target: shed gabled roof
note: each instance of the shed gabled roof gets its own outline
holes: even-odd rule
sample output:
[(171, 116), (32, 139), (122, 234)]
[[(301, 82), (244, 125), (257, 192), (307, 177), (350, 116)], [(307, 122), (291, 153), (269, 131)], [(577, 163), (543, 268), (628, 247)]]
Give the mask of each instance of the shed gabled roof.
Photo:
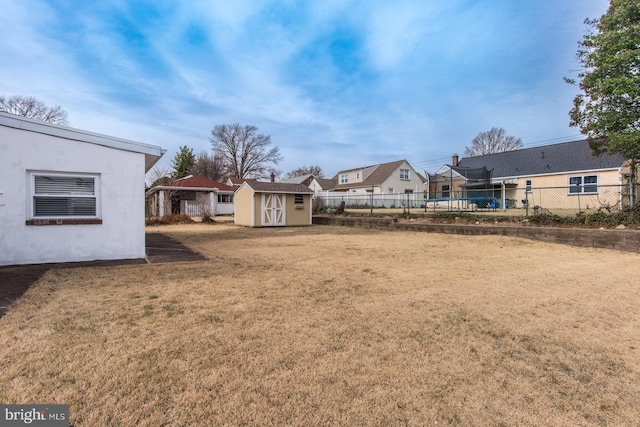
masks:
[(574, 141), (486, 155), (459, 159), (458, 167), (471, 169), (485, 167), (489, 170), (493, 170), (492, 179), (507, 177), (527, 176), (578, 171), (609, 169), (620, 168), (624, 163), (624, 159), (620, 154), (594, 156), (587, 140)]
[(93, 144), (110, 148), (144, 154), (145, 158), (145, 172), (149, 171), (166, 151), (160, 147), (129, 140), (68, 127), (35, 120), (12, 114), (0, 112), (0, 126), (3, 126), (70, 140)]
[(245, 181), (242, 186), (246, 185), (253, 189), (254, 191), (259, 192), (282, 193), (293, 193), (300, 194), (304, 193), (313, 194), (314, 192), (305, 185), (301, 184), (273, 183), (269, 182)]

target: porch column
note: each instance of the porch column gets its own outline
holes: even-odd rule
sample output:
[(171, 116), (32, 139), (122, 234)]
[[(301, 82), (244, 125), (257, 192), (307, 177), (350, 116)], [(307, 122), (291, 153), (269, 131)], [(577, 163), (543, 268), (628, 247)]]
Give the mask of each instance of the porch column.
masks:
[(165, 214), (165, 194), (164, 190), (160, 190), (159, 192), (159, 196), (158, 211), (160, 217), (163, 217)]
[(218, 199), (217, 191), (215, 191), (209, 193), (209, 211), (213, 217), (217, 215), (217, 197)]

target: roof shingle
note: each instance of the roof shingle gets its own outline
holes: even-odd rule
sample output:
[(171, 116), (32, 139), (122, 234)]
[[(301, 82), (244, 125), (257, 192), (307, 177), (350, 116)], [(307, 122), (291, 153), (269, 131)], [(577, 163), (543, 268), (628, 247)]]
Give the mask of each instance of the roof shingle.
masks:
[(275, 183), (267, 182), (252, 182), (246, 181), (245, 184), (249, 186), (254, 190), (260, 192), (287, 193), (308, 193), (313, 194), (313, 191), (306, 186), (302, 184)]
[(624, 164), (624, 158), (618, 154), (594, 156), (587, 140), (575, 141), (543, 146), (473, 157), (463, 158), (459, 161), (458, 166), (471, 169), (485, 167), (489, 170), (493, 169), (492, 178), (524, 176), (590, 170), (619, 168)]

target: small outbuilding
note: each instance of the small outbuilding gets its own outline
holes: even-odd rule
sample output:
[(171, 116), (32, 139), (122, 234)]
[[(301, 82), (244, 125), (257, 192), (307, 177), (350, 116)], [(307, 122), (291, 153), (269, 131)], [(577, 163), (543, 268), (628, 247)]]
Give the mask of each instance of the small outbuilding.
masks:
[(0, 222), (0, 265), (5, 265), (145, 258), (145, 204), (144, 200), (145, 174), (160, 158), (164, 152), (160, 147), (29, 119), (12, 114), (0, 113)]
[(235, 212), (234, 223), (240, 225), (254, 227), (277, 226), (299, 226), (312, 225), (312, 199), (313, 191), (303, 184), (295, 184), (264, 182), (255, 182), (245, 181), (235, 192)]

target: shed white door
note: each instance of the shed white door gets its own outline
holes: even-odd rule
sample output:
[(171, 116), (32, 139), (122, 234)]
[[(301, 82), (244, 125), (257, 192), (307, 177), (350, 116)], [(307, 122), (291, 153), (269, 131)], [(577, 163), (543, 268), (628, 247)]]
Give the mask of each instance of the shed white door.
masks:
[(284, 209), (285, 203), (285, 194), (273, 194), (263, 193), (262, 198), (262, 226), (285, 226), (285, 213)]

